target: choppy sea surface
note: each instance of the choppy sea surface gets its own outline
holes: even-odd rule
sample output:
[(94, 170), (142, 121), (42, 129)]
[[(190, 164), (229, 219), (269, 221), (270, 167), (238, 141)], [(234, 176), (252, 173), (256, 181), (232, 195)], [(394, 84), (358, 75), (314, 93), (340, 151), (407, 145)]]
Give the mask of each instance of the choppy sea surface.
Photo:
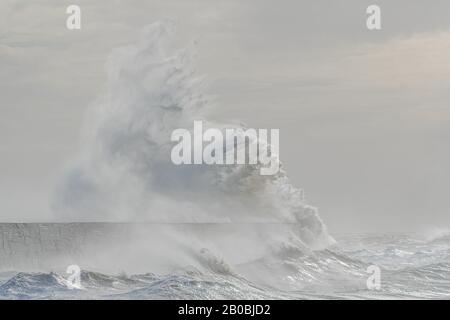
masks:
[[(338, 236), (336, 244), (325, 250), (299, 254), (287, 253), (238, 267), (233, 273), (222, 270), (208, 271), (187, 267), (168, 274), (155, 274), (151, 272), (139, 274), (107, 274), (91, 270), (81, 270), (80, 288), (74, 288), (68, 285), (69, 275), (63, 272), (21, 272), (17, 270), (5, 271), (0, 274), (0, 299), (7, 299), (450, 299), (450, 233), (442, 233), (428, 236), (412, 234), (361, 234)], [(380, 289), (367, 288), (367, 279), (372, 275), (366, 271), (371, 264), (380, 268)], [(268, 279), (250, 279), (242, 274), (263, 274)]]
[[(303, 191), (293, 184), (280, 161), (272, 141), (252, 136), (251, 141), (271, 152), (271, 163), (278, 170), (272, 175), (260, 175), (263, 163), (243, 165), (175, 165), (170, 156), (174, 149), (173, 133), (182, 128), (195, 135), (194, 121), (201, 119), (203, 128), (215, 128), (221, 131), (238, 127), (239, 137), (223, 144), (224, 158), (246, 150), (247, 126), (237, 121), (226, 123), (207, 120), (212, 108), (227, 108), (211, 100), (200, 75), (195, 72), (195, 48), (177, 49), (174, 22), (162, 20), (145, 27), (135, 43), (113, 50), (106, 63), (107, 79), (105, 86), (88, 111), (80, 154), (61, 179), (52, 206), (56, 219), (55, 223), (0, 223), (0, 299), (342, 299), (448, 299), (450, 295), (450, 234), (445, 231), (428, 235), (408, 234), (365, 234), (331, 237), (316, 208), (307, 203)], [(80, 266), (78, 289), (71, 288), (72, 274), (67, 274), (65, 267), (71, 264)], [(379, 272), (379, 290), (366, 285), (374, 266)]]

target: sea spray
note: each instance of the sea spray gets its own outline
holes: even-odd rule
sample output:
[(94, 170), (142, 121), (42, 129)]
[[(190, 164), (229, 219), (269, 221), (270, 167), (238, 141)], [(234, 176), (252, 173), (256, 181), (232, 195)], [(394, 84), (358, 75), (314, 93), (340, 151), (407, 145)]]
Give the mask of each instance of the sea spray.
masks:
[[(170, 156), (174, 143), (170, 139), (174, 128), (190, 128), (195, 120), (202, 120), (205, 127), (246, 129), (237, 124), (207, 122), (205, 110), (211, 105), (203, 90), (203, 77), (197, 76), (193, 64), (193, 52), (189, 49), (175, 50), (171, 44), (175, 27), (170, 21), (161, 21), (145, 28), (136, 44), (114, 50), (107, 62), (108, 79), (105, 88), (88, 112), (87, 128), (79, 158), (67, 173), (58, 188), (54, 208), (55, 213), (60, 221), (93, 221), (177, 224), (174, 228), (167, 227), (163, 232), (152, 234), (142, 245), (155, 247), (159, 260), (175, 261), (179, 264), (192, 263), (203, 269), (205, 258), (198, 259), (205, 247), (213, 258), (207, 260), (234, 263), (258, 258), (254, 253), (264, 256), (285, 248), (304, 250), (323, 248), (332, 242), (315, 208), (305, 203), (301, 190), (293, 186), (282, 167), (276, 174), (269, 176), (260, 175), (260, 164), (178, 166), (172, 163)], [(215, 232), (204, 231), (215, 225)], [(191, 257), (182, 260), (183, 254)]]

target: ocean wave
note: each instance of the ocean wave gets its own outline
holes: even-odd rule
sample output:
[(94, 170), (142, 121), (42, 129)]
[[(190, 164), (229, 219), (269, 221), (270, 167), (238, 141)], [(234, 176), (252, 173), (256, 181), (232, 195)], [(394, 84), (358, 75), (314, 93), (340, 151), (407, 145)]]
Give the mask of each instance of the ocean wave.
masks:
[(204, 93), (203, 83), (194, 70), (192, 49), (174, 50), (172, 44), (175, 26), (171, 21), (159, 21), (145, 28), (136, 44), (114, 50), (107, 63), (108, 79), (105, 88), (90, 110), (86, 122), (86, 128), (79, 159), (67, 173), (58, 189), (54, 210), (60, 221), (116, 221), (125, 222), (138, 221), (158, 223), (291, 223), (293, 227), (290, 235), (307, 246), (323, 248), (333, 242), (315, 208), (305, 202), (302, 191), (291, 184), (286, 172), (282, 169), (273, 176), (259, 175), (260, 163), (253, 165), (174, 165), (170, 159), (170, 151), (173, 144), (170, 140), (172, 131), (178, 128), (192, 129), (193, 120), (204, 120), (204, 127), (227, 128), (243, 128), (239, 125), (207, 121), (205, 110), (214, 105)]

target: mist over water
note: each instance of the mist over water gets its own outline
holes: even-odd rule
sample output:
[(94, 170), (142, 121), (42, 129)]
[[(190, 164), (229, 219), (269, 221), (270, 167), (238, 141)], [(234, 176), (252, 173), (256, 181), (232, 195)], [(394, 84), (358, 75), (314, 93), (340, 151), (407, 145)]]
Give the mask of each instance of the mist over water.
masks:
[[(0, 298), (157, 298), (325, 298), (448, 297), (449, 253), (448, 232), (434, 233), (424, 239), (408, 235), (375, 237), (362, 235), (338, 239), (338, 243), (330, 236), (316, 209), (305, 202), (302, 191), (291, 184), (283, 168), (273, 176), (260, 176), (260, 165), (173, 165), (170, 155), (173, 144), (170, 140), (171, 132), (178, 128), (191, 129), (194, 120), (202, 120), (205, 128), (239, 128), (239, 124), (210, 122), (205, 115), (208, 108), (221, 107), (206, 96), (203, 78), (196, 74), (194, 64), (195, 48), (180, 49), (174, 48), (175, 26), (171, 21), (160, 21), (145, 28), (136, 44), (114, 50), (107, 62), (107, 83), (87, 114), (80, 154), (58, 185), (53, 206), (56, 221), (64, 223), (45, 225), (3, 225), (0, 257), (10, 265), (0, 264), (0, 270), (14, 273), (0, 273)], [(79, 264), (82, 269), (83, 290), (69, 292), (65, 286), (64, 268), (69, 264)], [(366, 288), (367, 266), (375, 263), (382, 267), (384, 283), (381, 292), (371, 292)], [(17, 239), (33, 239), (33, 256), (28, 242)]]

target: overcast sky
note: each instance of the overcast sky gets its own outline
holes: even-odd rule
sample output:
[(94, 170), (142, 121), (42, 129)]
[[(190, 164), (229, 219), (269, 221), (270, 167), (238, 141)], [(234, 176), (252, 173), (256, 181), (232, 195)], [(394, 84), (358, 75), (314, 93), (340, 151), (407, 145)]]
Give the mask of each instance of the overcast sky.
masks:
[[(376, 1), (355, 0), (273, 1), (259, 0), (145, 1), (131, 0), (121, 1), (1, 0), (0, 5), (0, 221), (48, 221), (53, 217), (49, 207), (54, 185), (64, 168), (77, 153), (80, 128), (85, 110), (99, 93), (105, 81), (104, 64), (111, 49), (134, 42), (142, 27), (162, 18), (171, 18), (177, 22), (180, 43), (199, 40), (198, 73), (206, 74), (210, 83), (210, 92), (216, 95), (220, 107), (210, 115), (214, 120), (240, 119), (252, 128), (280, 128), (280, 156), (294, 184), (305, 189), (308, 201), (320, 209), (320, 214), (332, 232), (422, 229), (437, 227), (450, 227), (450, 103), (450, 1), (444, 0), (422, 1), (418, 0)], [(382, 8), (382, 31), (369, 31), (366, 27), (366, 7), (375, 3)], [(82, 30), (66, 30), (66, 6), (79, 3), (82, 11)]]

